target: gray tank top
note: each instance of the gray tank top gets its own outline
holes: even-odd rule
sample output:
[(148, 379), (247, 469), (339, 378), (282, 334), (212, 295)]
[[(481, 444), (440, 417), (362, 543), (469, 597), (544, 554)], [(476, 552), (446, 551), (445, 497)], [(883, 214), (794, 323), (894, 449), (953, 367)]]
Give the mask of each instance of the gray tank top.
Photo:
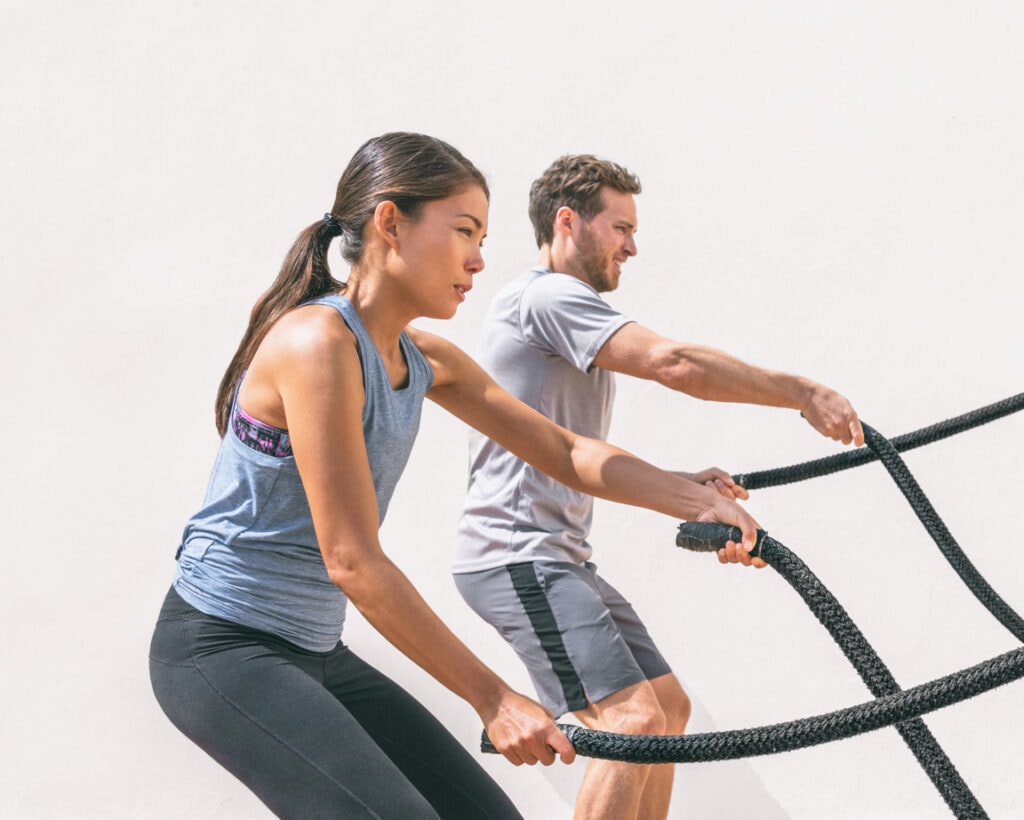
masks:
[[(222, 441), (201, 510), (188, 521), (178, 553), (173, 586), (181, 597), (202, 612), (273, 634), (310, 651), (326, 652), (335, 648), (341, 635), (347, 599), (328, 576), (316, 538), (308, 504), (293, 457), (260, 452), (230, 429)], [(382, 361), (349, 299), (334, 293), (309, 303), (333, 306), (356, 336), (365, 392), (362, 425), (377, 501), (379, 522), (383, 521), (395, 487), (407, 462), (419, 425), (423, 398), (433, 381), (433, 370), (404, 332), (399, 343), (410, 373), (406, 386), (394, 390)]]

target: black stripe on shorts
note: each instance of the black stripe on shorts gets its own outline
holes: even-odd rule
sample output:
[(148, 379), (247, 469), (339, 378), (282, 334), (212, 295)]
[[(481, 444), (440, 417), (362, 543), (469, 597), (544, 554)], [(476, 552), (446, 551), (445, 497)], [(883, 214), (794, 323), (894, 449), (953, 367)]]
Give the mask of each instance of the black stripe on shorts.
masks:
[(507, 569), (514, 588), (547, 657), (559, 681), (569, 711), (575, 711), (588, 707), (588, 700), (580, 680), (570, 660), (555, 619), (546, 597), (537, 580), (532, 563), (507, 564)]

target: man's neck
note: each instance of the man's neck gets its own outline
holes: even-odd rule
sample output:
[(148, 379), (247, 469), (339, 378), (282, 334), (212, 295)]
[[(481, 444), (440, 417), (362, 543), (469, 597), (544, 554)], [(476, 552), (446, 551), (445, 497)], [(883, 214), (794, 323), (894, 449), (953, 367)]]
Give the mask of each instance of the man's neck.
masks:
[(561, 273), (571, 275), (584, 281), (586, 281), (570, 262), (567, 255), (549, 243), (545, 243), (540, 249), (538, 264), (556, 273)]

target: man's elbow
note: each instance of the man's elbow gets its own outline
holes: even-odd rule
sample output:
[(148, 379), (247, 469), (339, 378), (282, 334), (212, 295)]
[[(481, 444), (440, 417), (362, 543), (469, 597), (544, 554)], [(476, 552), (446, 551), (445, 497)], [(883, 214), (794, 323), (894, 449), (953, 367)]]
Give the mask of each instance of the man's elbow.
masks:
[(674, 347), (659, 354), (653, 362), (652, 367), (655, 380), (661, 384), (674, 390), (688, 394), (698, 398), (703, 398), (706, 391), (706, 380), (704, 372), (693, 360), (682, 347)]

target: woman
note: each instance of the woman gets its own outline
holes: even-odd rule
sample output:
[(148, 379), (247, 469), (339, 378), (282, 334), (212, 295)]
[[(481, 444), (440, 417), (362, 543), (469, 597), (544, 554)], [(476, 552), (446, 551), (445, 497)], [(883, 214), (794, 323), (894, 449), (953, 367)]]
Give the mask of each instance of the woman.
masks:
[[(185, 527), (174, 580), (158, 620), (151, 647), (151, 676), (156, 697), (174, 724), (248, 786), (270, 809), (282, 817), (519, 817), (511, 802), (453, 737), (408, 694), (353, 654), (339, 639), (348, 600), (396, 647), (475, 708), (494, 744), (512, 763), (571, 762), (575, 752), (543, 707), (509, 688), (451, 633), (382, 550), (377, 532), (414, 440), (424, 395), (560, 481), (605, 498), (651, 508), (679, 518), (723, 521), (740, 527), (749, 548), (757, 524), (731, 499), (736, 489), (720, 470), (695, 477), (719, 482), (720, 491), (661, 471), (610, 445), (575, 436), (510, 397), (455, 345), (407, 326), (415, 317), (451, 318), (484, 265), (480, 250), (487, 226), (488, 190), (482, 174), (454, 148), (429, 136), (394, 132), (369, 141), (353, 157), (339, 183), (333, 209), (299, 236), (273, 285), (261, 298), (219, 389), (216, 424), (223, 438), (203, 507)], [(345, 284), (331, 278), (325, 253), (336, 235), (351, 269)], [(747, 551), (732, 543), (726, 560), (751, 563)]]

